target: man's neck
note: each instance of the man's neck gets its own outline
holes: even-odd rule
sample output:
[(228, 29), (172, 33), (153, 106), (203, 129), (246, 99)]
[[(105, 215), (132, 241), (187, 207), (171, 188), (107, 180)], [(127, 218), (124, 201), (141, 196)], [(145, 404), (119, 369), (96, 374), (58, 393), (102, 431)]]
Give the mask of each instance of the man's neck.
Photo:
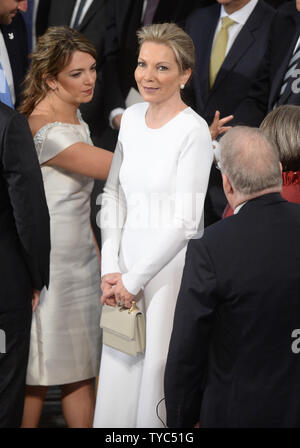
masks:
[(231, 198), (230, 203), (230, 204), (234, 211), (238, 206), (250, 200), (257, 198), (266, 194), (275, 193), (281, 193), (281, 187), (272, 187), (274, 188), (269, 188), (252, 194), (246, 195), (244, 195), (236, 193), (235, 197)]
[(229, 15), (230, 15), (242, 8), (252, 0), (241, 0), (239, 1), (234, 1), (230, 4), (224, 5), (225, 12)]

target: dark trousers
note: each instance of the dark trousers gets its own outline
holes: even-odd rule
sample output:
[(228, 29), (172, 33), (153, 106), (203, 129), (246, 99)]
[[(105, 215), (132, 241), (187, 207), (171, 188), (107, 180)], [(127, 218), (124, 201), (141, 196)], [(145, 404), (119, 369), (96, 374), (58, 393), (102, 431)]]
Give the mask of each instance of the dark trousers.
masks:
[(20, 427), (22, 419), (24, 406), (25, 388), (26, 374), (29, 350), (32, 312), (31, 303), (29, 299), (26, 307), (15, 310), (0, 312), (0, 409), (0, 428), (15, 428)]

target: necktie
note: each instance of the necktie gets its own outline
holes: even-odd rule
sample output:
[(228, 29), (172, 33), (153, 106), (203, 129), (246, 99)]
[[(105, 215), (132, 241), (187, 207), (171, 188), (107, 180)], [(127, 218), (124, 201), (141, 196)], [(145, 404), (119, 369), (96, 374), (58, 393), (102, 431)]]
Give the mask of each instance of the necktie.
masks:
[(11, 95), (7, 81), (5, 75), (1, 62), (0, 63), (0, 101), (8, 106), (12, 108), (14, 108), (14, 106), (12, 100)]
[(144, 25), (148, 25), (152, 24), (155, 13), (159, 3), (159, 0), (148, 0), (144, 15), (143, 22)]
[(299, 89), (299, 82), (297, 79), (300, 75), (300, 42), (298, 42), (298, 45), (291, 58), (288, 65), (287, 70), (283, 79), (281, 88), (277, 104), (278, 106), (286, 103), (289, 96), (294, 93), (299, 93), (299, 91), (293, 93), (293, 84), (295, 83), (297, 88)]
[(28, 53), (30, 54), (32, 50), (32, 44), (33, 24), (33, 12), (34, 0), (28, 0), (27, 7), (27, 9), (25, 13), (22, 12), (23, 17), (26, 25), (28, 40)]
[(79, 27), (79, 23), (83, 8), (84, 8), (86, 0), (81, 0), (79, 4), (79, 5), (74, 22), (73, 27), (74, 29), (78, 29)]
[(216, 38), (214, 46), (211, 54), (210, 65), (210, 86), (212, 87), (215, 81), (216, 77), (223, 62), (225, 58), (226, 51), (228, 40), (228, 28), (234, 24), (235, 22), (227, 16), (222, 18), (222, 25), (220, 30)]

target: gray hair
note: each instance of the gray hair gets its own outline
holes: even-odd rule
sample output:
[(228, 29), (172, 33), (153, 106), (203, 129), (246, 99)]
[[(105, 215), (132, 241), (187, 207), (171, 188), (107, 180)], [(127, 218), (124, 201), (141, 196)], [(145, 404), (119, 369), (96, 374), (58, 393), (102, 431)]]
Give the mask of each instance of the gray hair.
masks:
[(234, 188), (240, 193), (244, 195), (250, 195), (274, 187), (281, 187), (282, 183), (278, 152), (271, 141), (269, 141), (262, 130), (243, 126), (237, 126), (226, 133), (220, 141), (220, 164), (221, 170), (228, 178)]
[(190, 36), (181, 28), (174, 23), (165, 23), (161, 24), (154, 24), (141, 28), (137, 33), (139, 48), (146, 42), (154, 42), (160, 44), (164, 44), (173, 50), (177, 64), (181, 73), (188, 69), (193, 70), (195, 63), (195, 51), (193, 42)]
[(260, 126), (268, 137), (273, 140), (278, 150), (281, 163), (282, 163), (284, 171), (295, 171), (300, 170), (300, 106), (292, 105), (282, 105), (270, 112), (263, 121)]

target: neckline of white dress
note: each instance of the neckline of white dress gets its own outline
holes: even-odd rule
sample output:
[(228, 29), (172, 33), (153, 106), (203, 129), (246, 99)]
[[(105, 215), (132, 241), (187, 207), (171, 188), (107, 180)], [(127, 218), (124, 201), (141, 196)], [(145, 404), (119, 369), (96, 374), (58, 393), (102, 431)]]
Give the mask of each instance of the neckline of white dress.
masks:
[(189, 106), (185, 107), (184, 109), (179, 112), (172, 118), (164, 124), (158, 128), (151, 128), (147, 125), (146, 120), (146, 115), (149, 105), (148, 106), (145, 111), (144, 116), (144, 124), (146, 129), (150, 131), (157, 131), (161, 130), (165, 127), (169, 125), (171, 123), (178, 117), (183, 113), (192, 108)]
[(82, 122), (77, 124), (63, 122), (55, 121), (53, 122), (51, 122), (44, 125), (40, 128), (39, 129), (36, 133), (33, 138), (37, 138), (35, 137), (43, 130), (47, 130), (45, 129), (49, 128), (53, 127), (53, 125), (59, 125), (78, 126), (82, 126), (83, 124)]

